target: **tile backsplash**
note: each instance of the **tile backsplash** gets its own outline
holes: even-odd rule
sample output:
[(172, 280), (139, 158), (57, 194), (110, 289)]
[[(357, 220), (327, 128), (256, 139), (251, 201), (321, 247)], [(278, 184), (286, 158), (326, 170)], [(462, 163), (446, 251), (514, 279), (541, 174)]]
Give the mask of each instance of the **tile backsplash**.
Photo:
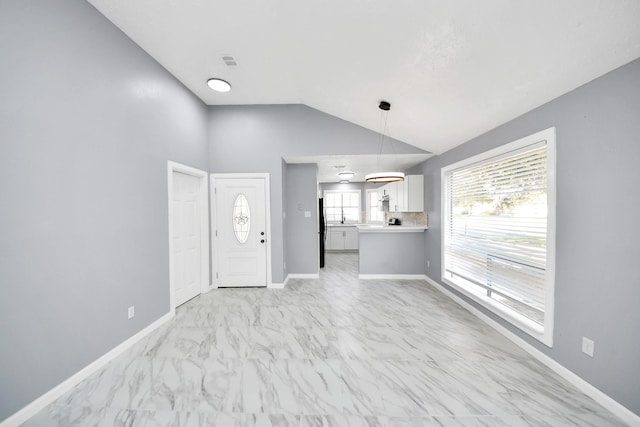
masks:
[(400, 218), (402, 225), (413, 226), (428, 226), (428, 217), (427, 213), (423, 212), (385, 212), (385, 222), (388, 222), (388, 218)]

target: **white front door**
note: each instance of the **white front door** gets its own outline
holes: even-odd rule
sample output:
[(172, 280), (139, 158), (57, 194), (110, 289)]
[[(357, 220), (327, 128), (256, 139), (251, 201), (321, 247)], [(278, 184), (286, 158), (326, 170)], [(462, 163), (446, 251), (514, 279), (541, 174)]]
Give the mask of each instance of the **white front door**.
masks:
[(200, 189), (200, 178), (180, 172), (172, 171), (173, 182), (172, 215), (172, 239), (175, 304), (180, 305), (201, 293), (201, 240), (199, 195)]
[(213, 223), (215, 228), (212, 233), (215, 239), (216, 281), (218, 287), (262, 287), (267, 286), (267, 269), (268, 240), (267, 217), (267, 191), (268, 187), (266, 178), (242, 177), (221, 177), (213, 175), (212, 180), (212, 186), (214, 205), (213, 212), (214, 216)]

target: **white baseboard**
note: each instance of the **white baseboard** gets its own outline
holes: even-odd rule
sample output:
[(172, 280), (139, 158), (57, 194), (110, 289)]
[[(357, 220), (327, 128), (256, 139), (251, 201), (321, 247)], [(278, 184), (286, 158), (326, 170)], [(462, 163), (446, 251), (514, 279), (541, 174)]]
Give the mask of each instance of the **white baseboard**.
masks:
[(319, 277), (319, 273), (312, 273), (310, 274), (290, 274), (286, 277), (288, 282), (288, 279), (318, 279)]
[(87, 378), (110, 362), (143, 338), (169, 320), (174, 317), (175, 313), (171, 311), (160, 318), (142, 330), (120, 344), (90, 364), (36, 399), (0, 423), (0, 427), (16, 427), (23, 423)]
[(446, 295), (454, 301), (493, 328), (552, 370), (618, 417), (623, 421), (631, 426), (640, 426), (640, 416), (630, 410), (553, 359), (534, 347), (518, 336), (449, 290), (439, 283), (430, 278), (425, 276), (428, 283), (432, 286)]
[(426, 280), (427, 276), (423, 274), (359, 274), (357, 279), (366, 280)]
[(283, 283), (280, 283), (272, 282), (267, 285), (267, 288), (272, 289), (284, 289), (288, 281), (289, 277), (285, 278), (285, 279)]
[(268, 285), (267, 287), (271, 289), (281, 289), (285, 288), (290, 278), (291, 279), (299, 278), (306, 279), (318, 279), (319, 277), (319, 273), (315, 273), (317, 274), (288, 274), (285, 279), (283, 283), (277, 283), (273, 282)]

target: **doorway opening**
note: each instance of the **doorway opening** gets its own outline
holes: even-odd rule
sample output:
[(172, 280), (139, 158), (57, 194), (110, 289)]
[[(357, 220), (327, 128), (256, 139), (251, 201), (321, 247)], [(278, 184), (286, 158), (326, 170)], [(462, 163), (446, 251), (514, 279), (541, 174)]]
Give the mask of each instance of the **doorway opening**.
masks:
[(207, 172), (168, 160), (167, 164), (168, 182), (169, 241), (170, 291), (170, 308), (173, 313), (176, 307), (208, 290), (209, 286), (209, 232), (208, 191)]

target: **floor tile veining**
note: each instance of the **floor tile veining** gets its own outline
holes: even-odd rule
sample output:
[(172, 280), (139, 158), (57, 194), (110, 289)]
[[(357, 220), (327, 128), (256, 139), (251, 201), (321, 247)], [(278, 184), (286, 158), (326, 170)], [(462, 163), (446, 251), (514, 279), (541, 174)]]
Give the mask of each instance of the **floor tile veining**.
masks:
[(485, 324), (422, 281), (384, 280), (357, 281), (357, 254), (329, 254), (319, 279), (291, 279), (285, 289), (216, 289), (177, 308), (176, 317), (28, 421), (25, 426), (436, 426), (624, 426), (615, 417)]

